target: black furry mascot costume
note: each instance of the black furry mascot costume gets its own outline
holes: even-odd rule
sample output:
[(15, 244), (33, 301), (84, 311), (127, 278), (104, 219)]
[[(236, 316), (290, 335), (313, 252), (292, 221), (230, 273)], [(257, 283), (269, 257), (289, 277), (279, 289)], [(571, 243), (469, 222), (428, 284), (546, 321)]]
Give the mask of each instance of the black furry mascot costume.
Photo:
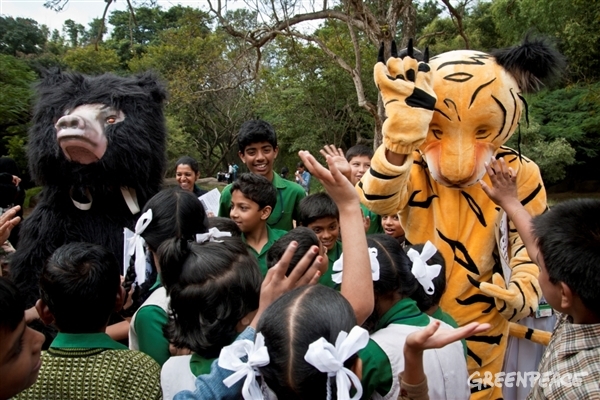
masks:
[(163, 104), (167, 93), (154, 74), (147, 73), (134, 77), (120, 77), (108, 74), (95, 77), (53, 71), (47, 75), (37, 87), (38, 99), (29, 136), (28, 158), (31, 175), (38, 185), (43, 185), (41, 201), (30, 216), (22, 224), (19, 245), (10, 265), (11, 276), (25, 297), (27, 306), (32, 306), (39, 297), (38, 282), (42, 266), (55, 249), (66, 243), (79, 241), (95, 243), (106, 247), (121, 261), (123, 254), (123, 227), (132, 229), (146, 201), (160, 190), (165, 166), (166, 131), (163, 113)]

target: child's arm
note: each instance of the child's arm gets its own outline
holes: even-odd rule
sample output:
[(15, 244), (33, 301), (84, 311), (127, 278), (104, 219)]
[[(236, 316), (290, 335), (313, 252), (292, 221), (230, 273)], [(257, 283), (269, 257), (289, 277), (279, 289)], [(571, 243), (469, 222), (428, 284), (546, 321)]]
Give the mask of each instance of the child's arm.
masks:
[(404, 348), (405, 368), (399, 378), (402, 388), (408, 392), (407, 398), (418, 398), (427, 393), (426, 381), (426, 376), (423, 367), (423, 351), (430, 349), (436, 349), (441, 348), (453, 342), (490, 329), (490, 324), (471, 323), (461, 328), (455, 329), (438, 329), (440, 325), (440, 321), (435, 320), (431, 324), (424, 329), (412, 333), (407, 336)]
[(538, 262), (538, 249), (531, 225), (532, 217), (518, 199), (516, 181), (516, 173), (506, 165), (504, 159), (497, 160), (493, 158), (490, 163), (486, 163), (486, 170), (492, 184), (491, 188), (482, 179), (480, 183), (483, 190), (491, 200), (502, 208), (513, 223), (525, 245), (530, 259), (537, 264)]
[(308, 151), (300, 151), (299, 155), (307, 168), (323, 185), (339, 209), (341, 233), (343, 240), (344, 251), (343, 264), (343, 276), (341, 288), (341, 293), (351, 304), (355, 312), (359, 326), (371, 315), (374, 305), (374, 298), (372, 282), (372, 277), (366, 239), (363, 222), (363, 216), (358, 197), (356, 192), (349, 180), (345, 178), (337, 168), (331, 156), (327, 155), (326, 159), (330, 170), (325, 169)]

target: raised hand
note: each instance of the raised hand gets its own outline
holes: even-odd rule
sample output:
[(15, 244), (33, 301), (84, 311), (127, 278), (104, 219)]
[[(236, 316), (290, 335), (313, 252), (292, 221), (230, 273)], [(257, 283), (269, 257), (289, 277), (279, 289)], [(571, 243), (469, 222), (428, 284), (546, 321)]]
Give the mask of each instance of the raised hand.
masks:
[(405, 349), (409, 351), (420, 352), (430, 349), (439, 349), (451, 343), (490, 329), (491, 325), (486, 323), (482, 324), (474, 322), (457, 329), (439, 329), (440, 325), (440, 321), (435, 320), (424, 329), (412, 333), (407, 336), (405, 344)]
[(3, 213), (0, 217), (0, 244), (4, 243), (8, 239), (13, 228), (18, 225), (21, 219), (20, 217), (15, 217), (16, 213), (20, 210), (21, 206), (15, 206), (8, 210)]
[(335, 161), (330, 155), (326, 154), (326, 160), (329, 167), (329, 170), (323, 166), (307, 151), (299, 151), (299, 156), (310, 173), (319, 180), (339, 208), (343, 207), (346, 203), (355, 205), (359, 204), (359, 199), (355, 189), (348, 179), (340, 172)]
[(391, 56), (385, 65), (381, 56), (374, 68), (374, 79), (384, 102), (387, 118), (383, 125), (383, 142), (386, 148), (394, 153), (401, 154), (409, 154), (419, 146), (426, 138), (436, 101), (436, 96), (433, 90), (433, 74), (428, 64), (428, 49), (423, 62), (418, 62), (413, 56), (412, 39), (406, 52), (407, 56), (402, 59)]
[(480, 182), (482, 189), (492, 201), (504, 209), (514, 204), (519, 202), (518, 197), (516, 181), (516, 174), (513, 169), (507, 166), (505, 160), (501, 157), (498, 161), (494, 157), (490, 161), (485, 163), (486, 170), (491, 182), (492, 187), (482, 180)]
[(348, 179), (350, 179), (351, 171), (351, 167), (349, 163), (345, 157), (344, 153), (341, 148), (337, 148), (333, 145), (325, 145), (319, 152), (325, 157), (330, 156), (337, 169)]
[(316, 284), (324, 271), (327, 269), (327, 265), (324, 261), (323, 257), (319, 256), (319, 248), (313, 245), (309, 250), (297, 264), (288, 277), (286, 274), (288, 267), (297, 248), (297, 242), (291, 242), (277, 264), (269, 269), (261, 286), (259, 308), (251, 324), (255, 329), (262, 312), (271, 304), (282, 295), (295, 288), (310, 284)]

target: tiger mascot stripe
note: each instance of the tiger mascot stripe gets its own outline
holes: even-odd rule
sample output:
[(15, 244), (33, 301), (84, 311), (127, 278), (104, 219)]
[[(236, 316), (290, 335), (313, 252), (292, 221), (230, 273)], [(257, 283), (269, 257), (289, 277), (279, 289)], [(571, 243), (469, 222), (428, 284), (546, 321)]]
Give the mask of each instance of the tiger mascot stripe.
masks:
[[(383, 143), (375, 152), (370, 169), (356, 186), (362, 203), (381, 216), (399, 212), (407, 241), (416, 244), (431, 240), (445, 258), (448, 285), (441, 302), (442, 309), (453, 317), (461, 326), (474, 321), (492, 324), (490, 331), (467, 338), (469, 374), (484, 377), (485, 370), (494, 374), (501, 371), (507, 341), (509, 321), (516, 321), (536, 311), (541, 292), (538, 282), (538, 268), (531, 260), (514, 226), (509, 223), (509, 254), (512, 273), (509, 283), (503, 280), (495, 237), (495, 226), (500, 210), (484, 193), (478, 182), (482, 180), (489, 184), (484, 165), (490, 158), (502, 159), (516, 172), (519, 199), (533, 216), (546, 211), (546, 194), (539, 169), (535, 163), (504, 145), (518, 127), (524, 107), (522, 92), (537, 86), (539, 77), (522, 67), (533, 62), (526, 57), (542, 52), (542, 60), (532, 61), (547, 65), (548, 75), (559, 62), (559, 56), (549, 48), (532, 50), (518, 47), (494, 55), (473, 51), (452, 51), (432, 58), (430, 63), (420, 63), (410, 57), (390, 59), (375, 65), (375, 81), (383, 99), (387, 118), (383, 126)], [(471, 386), (472, 399), (502, 398), (501, 387)], [(529, 46), (547, 46), (539, 41)]]

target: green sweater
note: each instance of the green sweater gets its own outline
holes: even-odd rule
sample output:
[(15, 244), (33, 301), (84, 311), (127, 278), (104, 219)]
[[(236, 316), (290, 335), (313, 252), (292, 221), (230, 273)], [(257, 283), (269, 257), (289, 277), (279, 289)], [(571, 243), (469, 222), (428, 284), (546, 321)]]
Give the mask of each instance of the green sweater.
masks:
[(124, 399), (162, 399), (160, 384), (160, 367), (152, 358), (141, 352), (129, 350), (104, 333), (82, 334), (71, 334), (59, 333), (52, 343), (48, 351), (42, 352), (42, 364), (37, 382), (32, 387), (16, 396), (15, 399), (54, 399), (59, 400), (109, 399), (113, 400)]

